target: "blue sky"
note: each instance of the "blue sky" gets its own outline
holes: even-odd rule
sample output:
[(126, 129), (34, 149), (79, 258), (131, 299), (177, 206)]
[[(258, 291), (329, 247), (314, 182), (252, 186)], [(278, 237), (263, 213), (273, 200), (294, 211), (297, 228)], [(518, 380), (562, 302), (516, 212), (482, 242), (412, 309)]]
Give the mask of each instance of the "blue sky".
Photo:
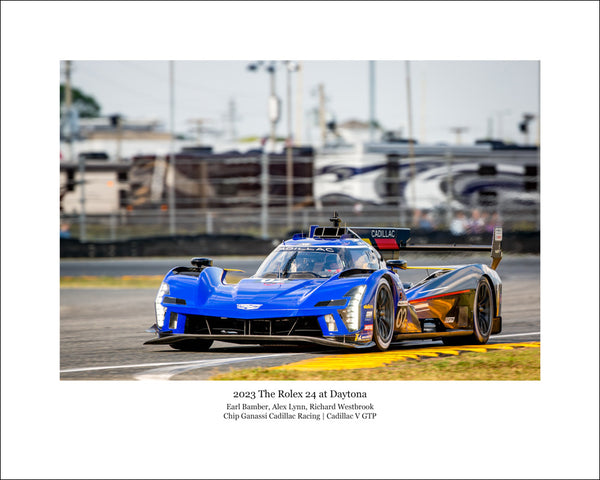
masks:
[[(494, 137), (516, 142), (525, 141), (517, 126), (524, 113), (539, 114), (539, 62), (535, 60), (475, 61), (435, 61), (413, 60), (410, 64), (413, 134), (421, 142), (455, 142), (454, 127), (464, 127), (463, 142), (470, 142), (491, 132)], [(226, 119), (230, 102), (235, 101), (236, 129), (240, 136), (261, 135), (268, 133), (267, 100), (269, 93), (269, 77), (265, 70), (251, 72), (246, 68), (250, 61), (175, 61), (174, 65), (175, 109), (176, 129), (181, 132), (191, 128), (189, 120), (203, 118), (209, 128), (225, 130), (229, 129)], [(169, 125), (169, 62), (164, 60), (150, 61), (98, 61), (82, 60), (72, 62), (72, 84), (97, 98), (105, 115), (118, 112), (130, 118), (155, 118)], [(354, 119), (366, 121), (369, 116), (369, 60), (324, 60), (318, 61), (302, 60), (303, 73), (291, 75), (292, 109), (292, 122), (295, 127), (299, 83), (301, 94), (302, 125), (300, 131), (305, 140), (313, 138), (307, 132), (307, 126), (314, 123), (313, 111), (318, 107), (317, 87), (324, 84), (327, 101), (327, 114), (339, 122)], [(375, 61), (375, 116), (387, 130), (401, 130), (408, 135), (408, 103), (406, 78), (407, 66), (404, 60)], [(278, 134), (287, 133), (286, 112), (287, 75), (283, 63), (279, 60), (276, 77), (276, 92), (282, 100), (283, 115), (278, 125)], [(538, 135), (535, 122), (529, 140), (534, 143)]]

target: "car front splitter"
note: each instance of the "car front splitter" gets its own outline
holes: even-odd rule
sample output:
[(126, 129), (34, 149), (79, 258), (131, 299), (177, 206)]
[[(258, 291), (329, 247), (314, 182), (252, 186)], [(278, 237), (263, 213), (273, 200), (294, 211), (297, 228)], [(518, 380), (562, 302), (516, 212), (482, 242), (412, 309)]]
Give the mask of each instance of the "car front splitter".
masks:
[(329, 339), (321, 337), (299, 336), (249, 335), (217, 335), (195, 334), (168, 334), (144, 342), (145, 345), (156, 345), (171, 344), (187, 340), (213, 340), (225, 342), (239, 343), (266, 344), (278, 344), (282, 343), (293, 344), (299, 344), (309, 343), (334, 347), (344, 347), (352, 349), (359, 349), (370, 348), (374, 346), (374, 342), (362, 343), (350, 343), (347, 338), (340, 340)]

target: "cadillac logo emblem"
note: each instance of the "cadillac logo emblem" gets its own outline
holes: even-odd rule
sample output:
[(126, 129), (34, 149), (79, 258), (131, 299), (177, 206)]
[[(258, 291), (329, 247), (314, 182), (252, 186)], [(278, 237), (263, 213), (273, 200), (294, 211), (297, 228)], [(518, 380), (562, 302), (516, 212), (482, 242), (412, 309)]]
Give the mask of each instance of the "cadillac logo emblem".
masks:
[(263, 305), (261, 304), (237, 304), (237, 308), (239, 309), (246, 310), (255, 310), (261, 307)]

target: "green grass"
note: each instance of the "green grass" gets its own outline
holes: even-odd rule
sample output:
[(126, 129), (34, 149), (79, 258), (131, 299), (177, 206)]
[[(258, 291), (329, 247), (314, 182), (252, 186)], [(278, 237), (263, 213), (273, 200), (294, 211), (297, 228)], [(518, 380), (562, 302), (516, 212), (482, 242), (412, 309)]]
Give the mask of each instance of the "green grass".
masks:
[(518, 348), (511, 350), (496, 350), (483, 353), (465, 352), (457, 356), (401, 361), (385, 367), (368, 369), (315, 371), (281, 370), (262, 368), (239, 370), (232, 370), (228, 373), (213, 376), (210, 380), (299, 380), (303, 381), (326, 380), (332, 381), (345, 380), (361, 381), (366, 380), (485, 380), (540, 380), (540, 348)]
[(138, 276), (123, 276), (119, 277), (105, 276), (62, 276), (60, 279), (60, 288), (148, 288), (153, 288), (158, 289), (164, 276), (136, 275)]
[[(60, 288), (133, 288), (149, 288), (158, 289), (164, 277), (163, 275), (131, 275), (118, 277), (108, 276), (62, 276), (60, 279)], [(232, 274), (227, 274), (227, 283), (237, 283), (242, 277)]]

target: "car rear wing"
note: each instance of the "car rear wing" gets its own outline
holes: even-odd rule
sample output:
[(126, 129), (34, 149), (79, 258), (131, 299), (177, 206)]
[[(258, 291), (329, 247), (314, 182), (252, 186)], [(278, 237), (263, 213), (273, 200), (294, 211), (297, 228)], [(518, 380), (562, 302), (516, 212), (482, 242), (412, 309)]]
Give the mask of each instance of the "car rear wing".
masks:
[(365, 227), (349, 227), (341, 226), (341, 220), (335, 211), (334, 216), (330, 220), (334, 225), (324, 227), (313, 225), (310, 229), (310, 237), (323, 238), (341, 238), (347, 235), (357, 236), (379, 251), (382, 255), (386, 252), (392, 253), (397, 251), (444, 252), (486, 252), (491, 250), (492, 263), (491, 268), (495, 270), (502, 259), (502, 238), (503, 234), (502, 227), (495, 227), (494, 229), (491, 247), (487, 245), (436, 244), (428, 245), (408, 245), (411, 232), (409, 228)]
[(492, 259), (491, 268), (495, 270), (502, 259), (502, 227), (495, 227), (491, 245), (451, 244), (413, 245), (407, 243), (410, 236), (410, 229), (404, 228), (373, 228), (357, 227), (348, 229), (356, 234), (367, 243), (371, 245), (381, 253), (386, 252), (404, 251), (419, 252), (486, 252), (491, 250), (491, 255)]

